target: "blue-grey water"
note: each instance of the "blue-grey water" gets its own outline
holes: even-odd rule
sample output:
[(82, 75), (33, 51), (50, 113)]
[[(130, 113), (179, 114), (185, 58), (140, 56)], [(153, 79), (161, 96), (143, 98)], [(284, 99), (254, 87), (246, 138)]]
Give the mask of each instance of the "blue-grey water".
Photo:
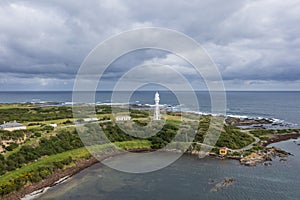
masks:
[[(208, 158), (200, 159), (195, 156), (191, 156), (185, 155), (171, 165), (158, 171), (144, 174), (131, 174), (116, 171), (105, 166), (100, 163), (88, 168), (72, 177), (66, 182), (49, 189), (48, 191), (37, 198), (38, 199), (77, 200), (81, 199), (90, 200), (94, 199), (109, 200), (117, 200), (121, 199), (126, 200), (142, 199), (146, 200), (151, 199), (155, 200), (160, 199), (164, 200), (187, 199), (191, 200), (208, 199), (222, 200), (226, 199), (235, 200), (246, 200), (250, 199), (261, 200), (271, 199), (276, 200), (299, 200), (300, 196), (300, 181), (299, 177), (300, 157), (300, 139), (296, 140), (291, 140), (277, 143), (276, 146), (293, 153), (295, 156), (289, 156), (286, 161), (280, 163), (279, 159), (275, 159), (270, 166), (259, 165), (255, 167), (248, 167), (240, 165), (238, 161), (232, 160), (220, 160), (212, 158)], [(210, 190), (218, 183), (222, 181), (226, 177), (232, 177), (237, 181), (232, 185), (215, 192)], [(118, 160), (118, 157), (113, 158)]]
[[(274, 118), (282, 120), (286, 122), (300, 124), (300, 92), (226, 92), (227, 115), (232, 115), (253, 117)], [(0, 92), (0, 103), (9, 103), (32, 102), (72, 102), (72, 92)], [(149, 91), (138, 91), (133, 94), (129, 103), (154, 104), (153, 100), (155, 92)], [(200, 109), (201, 112), (210, 113), (211, 111), (210, 96), (208, 92), (196, 92)], [(175, 95), (169, 91), (160, 91), (161, 104), (173, 105), (178, 105), (179, 103)], [(111, 103), (111, 92), (96, 92), (95, 103)], [(192, 111), (196, 106), (189, 102), (191, 93), (186, 92), (185, 105), (186, 109)], [(125, 99), (119, 99), (120, 103), (127, 103)]]

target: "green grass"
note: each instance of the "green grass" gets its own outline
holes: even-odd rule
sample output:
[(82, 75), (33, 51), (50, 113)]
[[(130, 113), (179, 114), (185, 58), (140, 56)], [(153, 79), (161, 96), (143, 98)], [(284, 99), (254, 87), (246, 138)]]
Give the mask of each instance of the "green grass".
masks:
[(299, 133), (300, 131), (300, 129), (280, 129), (276, 130), (270, 129), (265, 129), (261, 130), (251, 130), (250, 133), (257, 137), (269, 135), (278, 134), (282, 134), (295, 133)]
[(41, 159), (36, 162), (31, 163), (18, 169), (14, 171), (9, 172), (0, 177), (0, 184), (4, 184), (22, 175), (32, 171), (35, 171), (42, 167), (46, 167), (53, 163), (53, 162), (57, 162), (65, 159), (71, 156), (73, 160), (79, 160), (84, 158), (88, 158), (91, 154), (84, 148), (80, 148), (73, 150), (54, 155)]
[(4, 109), (19, 108), (34, 108), (34, 106), (30, 104), (26, 105), (28, 104), (0, 104), (0, 109)]
[[(0, 177), (0, 184), (4, 184), (20, 176), (29, 172), (38, 170), (39, 168), (46, 167), (52, 164), (52, 163), (60, 161), (65, 159), (69, 157), (72, 157), (73, 161), (75, 160), (79, 160), (84, 159), (90, 157), (90, 153), (85, 147), (73, 150), (46, 157), (22, 167), (21, 168), (14, 171), (9, 172)], [(151, 144), (149, 141), (145, 140), (135, 140), (137, 141), (132, 141), (118, 142), (114, 143), (120, 148), (125, 149), (150, 148)], [(99, 145), (88, 148), (96, 152), (105, 152), (105, 150), (110, 149), (114, 146), (111, 144), (102, 144), (104, 145)]]
[(133, 141), (117, 142), (113, 143), (120, 148), (125, 149), (136, 149), (147, 148), (151, 148), (151, 142), (147, 140), (133, 140)]

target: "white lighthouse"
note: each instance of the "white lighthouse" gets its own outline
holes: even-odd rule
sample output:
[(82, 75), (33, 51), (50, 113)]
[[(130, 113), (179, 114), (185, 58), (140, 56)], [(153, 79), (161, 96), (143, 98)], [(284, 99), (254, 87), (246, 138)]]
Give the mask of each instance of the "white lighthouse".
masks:
[(155, 107), (154, 116), (154, 120), (160, 120), (160, 112), (159, 103), (160, 99), (159, 94), (160, 93), (156, 92), (154, 100), (155, 102)]

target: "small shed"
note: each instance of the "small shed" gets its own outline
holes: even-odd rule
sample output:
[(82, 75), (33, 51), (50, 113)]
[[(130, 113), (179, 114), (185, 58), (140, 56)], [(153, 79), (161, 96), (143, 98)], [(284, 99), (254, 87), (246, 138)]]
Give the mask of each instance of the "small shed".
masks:
[(227, 155), (228, 151), (228, 148), (226, 147), (222, 147), (221, 149), (220, 147), (219, 154), (222, 155)]

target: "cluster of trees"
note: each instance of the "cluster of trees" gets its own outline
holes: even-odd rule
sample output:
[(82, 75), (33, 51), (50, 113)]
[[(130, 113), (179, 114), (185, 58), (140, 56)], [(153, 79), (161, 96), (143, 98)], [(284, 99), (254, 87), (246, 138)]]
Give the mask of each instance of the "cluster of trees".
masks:
[[(73, 161), (71, 157), (69, 157), (64, 159), (57, 161), (51, 163), (46, 166), (41, 166), (36, 169), (33, 169), (26, 173), (22, 174), (15, 178), (10, 180), (8, 183), (2, 184), (0, 182), (0, 195), (2, 196), (10, 193), (14, 191), (18, 191), (28, 183), (30, 182), (35, 183), (33, 182), (38, 182), (46, 178), (52, 174), (55, 170), (62, 169), (65, 165), (69, 165)], [(1, 153), (0, 155), (0, 161), (1, 159)], [(0, 164), (1, 166), (1, 161)]]
[(149, 116), (149, 111), (145, 110), (142, 110), (130, 109), (130, 114), (131, 118), (148, 118)]
[(53, 131), (54, 129), (52, 126), (44, 125), (43, 126), (34, 128), (28, 130), (24, 130), (8, 131), (0, 130), (0, 144), (2, 140), (13, 140), (14, 142), (10, 144), (10, 145), (6, 147), (2, 144), (3, 148), (4, 148), (8, 151), (10, 151), (14, 149), (18, 146), (17, 142), (24, 139), (25, 135), (30, 136), (30, 138), (41, 137), (42, 133)]
[(151, 143), (151, 148), (154, 149), (160, 149), (164, 147), (166, 145), (171, 142), (176, 135), (180, 124), (176, 121), (171, 120), (167, 120), (165, 125), (163, 127), (157, 134), (153, 136), (148, 139)]
[(100, 125), (102, 128), (107, 138), (112, 142), (116, 142), (129, 141), (134, 139), (138, 139), (138, 138), (131, 136), (124, 132), (124, 131), (114, 124), (110, 122), (106, 123), (101, 123)]
[(105, 105), (97, 105), (95, 109), (96, 109), (96, 113), (99, 114), (111, 114), (112, 113), (112, 109), (111, 106)]
[(174, 116), (182, 116), (181, 112), (175, 112), (167, 111), (167, 115)]
[(204, 139), (204, 137), (206, 134), (209, 128), (212, 116), (208, 115), (206, 116), (201, 116), (199, 122), (198, 126), (198, 130), (195, 136), (194, 142), (197, 142), (202, 143)]
[[(157, 134), (146, 139), (151, 142), (151, 148), (155, 149), (159, 149), (163, 147), (167, 144), (173, 139), (176, 134), (179, 127), (179, 125), (178, 121), (167, 120), (165, 125), (162, 128)], [(136, 133), (137, 137), (128, 134), (124, 132), (124, 131), (114, 124), (109, 122), (110, 123), (101, 123), (100, 125), (104, 131), (105, 134), (108, 139), (112, 142), (118, 142), (134, 140), (140, 140), (138, 139), (145, 140), (143, 139), (138, 137), (140, 133)], [(96, 131), (95, 130), (96, 127), (92, 125), (89, 125), (89, 130), (86, 132), (93, 132), (92, 130)], [(90, 138), (92, 133), (88, 134)]]
[(73, 122), (72, 121), (68, 119), (68, 120), (65, 121), (61, 124), (68, 125), (73, 124)]
[(25, 133), (27, 133), (27, 131), (26, 130), (22, 130), (12, 131), (13, 132), (8, 131), (0, 130), (0, 140), (8, 140), (13, 139), (11, 140), (16, 140), (24, 138)]
[(28, 126), (33, 126), (44, 125), (44, 124), (37, 122), (32, 122), (34, 123), (29, 123)]
[(10, 143), (9, 146), (5, 147), (5, 150), (10, 151), (11, 151), (18, 147), (19, 145), (17, 143), (13, 142), (14, 143)]
[(108, 120), (112, 119), (108, 116), (104, 116), (99, 119), (101, 121)]
[(81, 142), (80, 138), (74, 128), (73, 130), (63, 132), (55, 136), (51, 136), (49, 139), (43, 138), (41, 139), (36, 147), (27, 145), (21, 146), (20, 150), (10, 155), (6, 159), (2, 159), (0, 167), (0, 174), (4, 174), (7, 171), (11, 171), (21, 167), (25, 164), (37, 160), (43, 156), (48, 155), (46, 156), (52, 155), (74, 149), (78, 148), (83, 147), (83, 143)]
[(148, 122), (150, 121), (146, 120), (132, 120), (139, 126), (147, 126)]
[(248, 134), (241, 131), (237, 128), (233, 126), (229, 125), (225, 125), (224, 128), (225, 131), (221, 132), (220, 136), (216, 144), (216, 146), (220, 147), (224, 147), (225, 146), (231, 149), (239, 149), (244, 147), (254, 142), (254, 138), (249, 135)]

